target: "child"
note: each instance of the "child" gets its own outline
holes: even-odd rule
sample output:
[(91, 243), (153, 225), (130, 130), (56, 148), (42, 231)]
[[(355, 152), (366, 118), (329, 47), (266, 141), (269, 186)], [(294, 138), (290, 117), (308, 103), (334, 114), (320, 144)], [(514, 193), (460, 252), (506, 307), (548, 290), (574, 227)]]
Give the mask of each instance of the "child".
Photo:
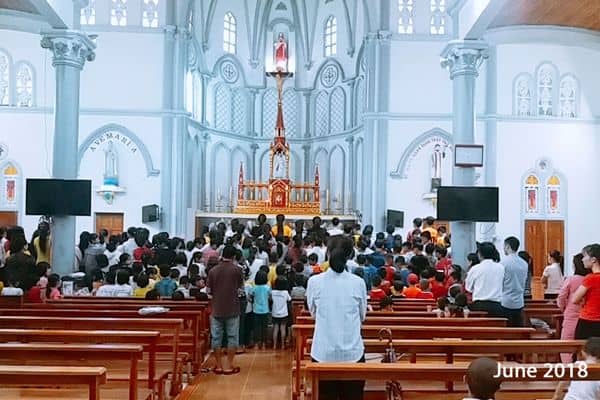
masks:
[(295, 283), (291, 291), (291, 298), (294, 299), (303, 299), (305, 298), (307, 281), (303, 274), (297, 274), (295, 278)]
[(412, 274), (409, 274), (407, 279), (408, 283), (408, 287), (403, 290), (403, 293), (406, 298), (417, 298), (420, 292), (421, 294), (421, 290), (418, 286), (417, 288), (417, 283), (419, 282), (419, 278), (416, 274), (410, 273)]
[[(177, 284), (170, 276), (170, 269), (168, 265), (164, 264), (159, 267), (161, 276), (164, 278), (155, 284), (155, 287), (158, 291), (160, 296), (168, 298), (172, 297), (173, 293), (177, 288)], [(180, 271), (174, 270), (178, 273)]]
[(404, 256), (397, 256), (395, 260), (395, 264), (396, 268), (399, 272), (404, 285), (407, 285), (407, 280), (409, 273), (410, 275), (410, 270), (409, 270)]
[[(562, 394), (562, 390), (566, 383), (566, 382), (559, 383), (555, 393), (554, 399), (573, 400), (595, 400), (600, 399), (600, 381), (571, 381), (567, 392), (563, 399)], [(582, 363), (589, 364), (598, 364), (600, 361), (600, 337), (591, 337), (586, 342), (581, 352)]]
[(389, 312), (393, 312), (393, 301), (392, 297), (388, 296), (387, 296), (380, 300), (380, 311), (385, 312), (383, 311)]
[(465, 378), (469, 391), (469, 397), (462, 400), (486, 400), (495, 398), (495, 393), (499, 390), (501, 382), (499, 378), (493, 378), (497, 373), (498, 368), (497, 361), (486, 357), (482, 357), (472, 361), (468, 368)]
[(14, 277), (9, 277), (8, 282), (8, 286), (3, 287), (0, 294), (2, 296), (23, 296), (24, 293), (22, 289), (18, 287), (19, 283), (19, 282), (14, 279)]
[(381, 289), (385, 292), (386, 296), (390, 294), (391, 283), (393, 280), (393, 274), (392, 276), (392, 280), (387, 280), (388, 273), (387, 269), (384, 267), (380, 267), (378, 270), (379, 277), (381, 278)]
[(116, 280), (116, 286), (115, 291), (113, 295), (115, 297), (131, 297), (133, 294), (133, 289), (129, 284), (130, 271), (125, 269), (121, 269), (117, 271)]
[(148, 275), (149, 281), (149, 285), (153, 288), (156, 283), (156, 282), (160, 281), (160, 277), (158, 276), (158, 272), (156, 268), (157, 267), (151, 267), (151, 266), (146, 269), (146, 274)]
[(385, 291), (381, 288), (382, 282), (381, 278), (379, 276), (375, 276), (372, 280), (372, 288), (370, 292), (369, 291), (369, 296), (370, 300), (374, 300), (379, 301), (386, 297)]
[(312, 272), (310, 273), (314, 274), (318, 274), (322, 272), (321, 266), (318, 263), (318, 255), (315, 253), (311, 253), (308, 257), (308, 262)]
[(273, 349), (277, 349), (278, 337), (278, 333), (280, 333), (281, 343), (281, 349), (285, 348), (287, 332), (288, 310), (288, 304), (292, 301), (287, 289), (289, 285), (287, 280), (288, 279), (280, 275), (275, 282), (275, 286), (271, 293), (273, 303), (272, 308), (273, 332)]
[(60, 290), (59, 291), (60, 285), (60, 278), (58, 274), (51, 274), (48, 278), (48, 285), (46, 289), (46, 298), (49, 299), (54, 300), (62, 298), (62, 296)]
[(443, 297), (447, 295), (447, 289), (444, 284), (445, 274), (443, 270), (436, 270), (434, 279), (431, 283), (431, 291), (435, 300), (439, 299), (437, 298)]
[(277, 263), (279, 259), (276, 252), (272, 252), (269, 256), (269, 263), (268, 282), (270, 287), (273, 288), (275, 281), (277, 277)]
[(391, 289), (391, 296), (394, 298), (404, 298), (403, 291), (405, 287), (404, 283), (400, 280), (395, 280)]
[(190, 291), (189, 293), (190, 285), (189, 278), (186, 276), (182, 276), (179, 281), (179, 287), (175, 290), (182, 292), (184, 296), (184, 298), (189, 298), (190, 296)]
[(171, 268), (171, 271), (176, 270), (178, 270), (179, 274), (179, 276), (186, 276), (187, 274), (187, 261), (186, 257), (184, 253), (177, 253), (174, 260), (174, 264)]
[(136, 297), (141, 298), (145, 298), (146, 295), (152, 288), (149, 283), (149, 276), (144, 273), (140, 273), (142, 274), (139, 274), (136, 281), (137, 287), (134, 291), (133, 296)]
[(386, 280), (392, 283), (394, 274), (396, 271), (393, 264), (394, 259), (393, 255), (389, 254), (385, 256), (385, 262), (384, 267), (386, 271), (386, 273), (385, 280)]
[(263, 349), (266, 343), (269, 306), (269, 299), (271, 295), (271, 289), (268, 284), (268, 274), (261, 269), (257, 273), (255, 278), (254, 287), (251, 288), (250, 293), (253, 305), (253, 311), (255, 341), (259, 349)]
[(421, 279), (420, 282), (420, 286), (421, 292), (417, 294), (416, 298), (421, 299), (434, 299), (433, 293), (431, 292), (430, 288), (430, 284), (428, 279)]

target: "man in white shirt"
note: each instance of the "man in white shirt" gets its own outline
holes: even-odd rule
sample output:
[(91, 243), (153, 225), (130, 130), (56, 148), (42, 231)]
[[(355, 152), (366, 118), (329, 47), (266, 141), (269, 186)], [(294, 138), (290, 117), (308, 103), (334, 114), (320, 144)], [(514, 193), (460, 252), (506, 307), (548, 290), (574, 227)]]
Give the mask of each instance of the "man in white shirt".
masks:
[(128, 239), (126, 242), (119, 246), (118, 246), (117, 250), (122, 253), (126, 253), (133, 257), (133, 253), (136, 248), (138, 247), (135, 241), (135, 235), (137, 231), (137, 228), (133, 227), (129, 227), (127, 231)]
[(481, 263), (474, 266), (469, 270), (465, 283), (466, 290), (471, 293), (473, 302), (469, 307), (473, 311), (487, 311), (490, 317), (504, 317), (504, 311), (501, 304), (503, 293), (503, 282), (505, 269), (503, 265), (495, 261), (499, 257), (498, 252), (493, 243), (489, 242), (484, 242), (479, 245), (478, 254)]
[(331, 222), (331, 226), (327, 231), (330, 237), (331, 236), (341, 235), (344, 233), (339, 218), (335, 217), (334, 217)]
[(311, 244), (306, 250), (306, 255), (308, 256), (313, 253), (317, 254), (318, 259), (317, 262), (320, 266), (325, 260), (326, 250), (327, 249), (322, 247), (322, 239), (318, 237), (313, 237)]

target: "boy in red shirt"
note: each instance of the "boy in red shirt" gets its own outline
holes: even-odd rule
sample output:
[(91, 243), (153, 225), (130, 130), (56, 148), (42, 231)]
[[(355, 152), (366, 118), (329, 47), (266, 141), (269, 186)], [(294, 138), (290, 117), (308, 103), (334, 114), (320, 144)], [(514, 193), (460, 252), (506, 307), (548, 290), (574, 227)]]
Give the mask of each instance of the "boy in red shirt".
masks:
[(438, 261), (435, 266), (435, 270), (442, 270), (447, 278), (451, 271), (452, 264), (452, 260), (447, 256), (447, 250), (445, 247), (437, 246), (435, 249), (435, 255)]
[(382, 280), (379, 276), (375, 276), (372, 281), (372, 288), (370, 292), (369, 293), (370, 300), (375, 300), (379, 301), (387, 297), (385, 292), (381, 287)]
[(431, 283), (431, 291), (433, 295), (436, 300), (441, 297), (445, 297), (447, 294), (447, 289), (444, 283), (445, 275), (443, 270), (437, 270), (434, 278)]
[(397, 270), (395, 268), (393, 264), (394, 259), (393, 255), (386, 255), (385, 258), (385, 264), (384, 266), (386, 270), (386, 274), (385, 279), (386, 280), (392, 283), (394, 279), (394, 275)]

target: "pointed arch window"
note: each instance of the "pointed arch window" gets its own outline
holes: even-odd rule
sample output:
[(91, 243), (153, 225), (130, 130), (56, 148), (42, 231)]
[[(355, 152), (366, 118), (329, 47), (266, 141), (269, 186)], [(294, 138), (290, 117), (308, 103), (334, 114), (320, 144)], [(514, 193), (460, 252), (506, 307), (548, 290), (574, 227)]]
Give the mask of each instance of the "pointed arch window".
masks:
[(232, 54), (236, 54), (237, 33), (236, 32), (236, 20), (234, 16), (231, 12), (226, 12), (224, 19), (224, 25), (223, 48), (224, 51)]
[(430, 33), (433, 35), (446, 35), (446, 0), (430, 0), (430, 10), (431, 14), (430, 21)]
[(113, 26), (127, 26), (127, 0), (111, 0), (111, 13), (110, 24)]
[(553, 94), (555, 82), (555, 73), (553, 69), (550, 65), (544, 65), (538, 70), (537, 83), (537, 109), (538, 115), (547, 116), (554, 115), (553, 109), (554, 105), (554, 98)]
[(0, 207), (5, 208), (16, 208), (18, 204), (18, 179), (20, 178), (19, 173), (17, 169), (11, 162), (3, 165), (1, 170), (2, 186), (2, 191), (0, 201)]
[(0, 106), (9, 105), (10, 82), (9, 78), (10, 74), (10, 60), (7, 53), (0, 51)]
[(324, 49), (325, 57), (331, 57), (337, 55), (337, 19), (333, 16), (329, 16), (326, 22), (324, 34)]
[(80, 24), (83, 25), (95, 25), (96, 21), (96, 17), (95, 0), (89, 0), (88, 5), (85, 7), (81, 8), (80, 13)]
[(539, 178), (535, 175), (531, 174), (526, 178), (525, 185), (525, 194), (526, 196), (525, 201), (526, 205), (525, 209), (527, 214), (534, 214), (539, 212), (539, 189), (540, 185)]
[(576, 81), (574, 77), (568, 75), (561, 79), (559, 93), (560, 117), (575, 118), (577, 117), (577, 110), (576, 108), (577, 104), (576, 100), (578, 95), (578, 86)]
[(414, 34), (414, 0), (399, 0), (399, 9), (398, 32), (401, 34)]
[(153, 28), (158, 27), (158, 0), (144, 0), (143, 4), (142, 19), (142, 27), (149, 27)]
[(33, 73), (32, 68), (28, 65), (24, 63), (20, 63), (16, 69), (16, 105), (20, 107), (29, 107), (33, 106)]

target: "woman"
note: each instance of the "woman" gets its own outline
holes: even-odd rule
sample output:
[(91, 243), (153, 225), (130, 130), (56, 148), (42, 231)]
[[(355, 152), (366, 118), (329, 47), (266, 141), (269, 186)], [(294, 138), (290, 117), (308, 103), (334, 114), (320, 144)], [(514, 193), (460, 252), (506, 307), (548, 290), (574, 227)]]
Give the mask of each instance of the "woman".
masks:
[(33, 241), (33, 246), (35, 250), (36, 258), (36, 264), (42, 263), (42, 262), (51, 264), (51, 247), (50, 227), (47, 222), (41, 222), (38, 226), (38, 235)]
[(533, 268), (533, 259), (527, 251), (519, 251), (518, 256), (522, 259), (527, 262), (528, 266), (528, 272), (524, 292), (524, 299), (532, 299), (531, 285), (531, 281), (533, 274), (534, 269)]
[[(315, 327), (313, 341), (311, 349), (311, 357), (316, 362), (345, 362), (349, 363), (364, 362), (364, 347), (361, 335), (361, 323), (366, 318), (367, 303), (365, 282), (359, 277), (350, 273), (347, 269), (346, 264), (352, 253), (353, 243), (349, 237), (337, 236), (330, 239), (328, 250), (330, 268), (325, 272), (314, 276), (309, 279), (306, 293), (308, 306), (311, 314), (315, 319)], [(322, 381), (318, 392), (322, 399), (351, 400), (363, 398), (364, 381)]]
[(544, 269), (541, 281), (545, 288), (544, 299), (556, 299), (560, 290), (563, 280), (564, 267), (563, 262), (563, 258), (558, 250), (554, 250), (548, 254), (548, 261), (549, 265)]
[(600, 335), (600, 244), (596, 244), (585, 246), (582, 251), (583, 255), (582, 260), (586, 268), (591, 270), (592, 273), (588, 275), (583, 279), (582, 283), (573, 296), (573, 303), (582, 305), (575, 331), (575, 339), (586, 339), (591, 337)]
[[(573, 257), (574, 275), (567, 277), (564, 281), (557, 298), (558, 306), (563, 313), (564, 317), (561, 334), (561, 340), (571, 340), (575, 338), (575, 330), (580, 312), (580, 305), (573, 303), (573, 296), (582, 283), (585, 277), (590, 271), (586, 269), (582, 260), (584, 256), (580, 253)], [(573, 363), (572, 354), (563, 353), (560, 360), (564, 363)]]

